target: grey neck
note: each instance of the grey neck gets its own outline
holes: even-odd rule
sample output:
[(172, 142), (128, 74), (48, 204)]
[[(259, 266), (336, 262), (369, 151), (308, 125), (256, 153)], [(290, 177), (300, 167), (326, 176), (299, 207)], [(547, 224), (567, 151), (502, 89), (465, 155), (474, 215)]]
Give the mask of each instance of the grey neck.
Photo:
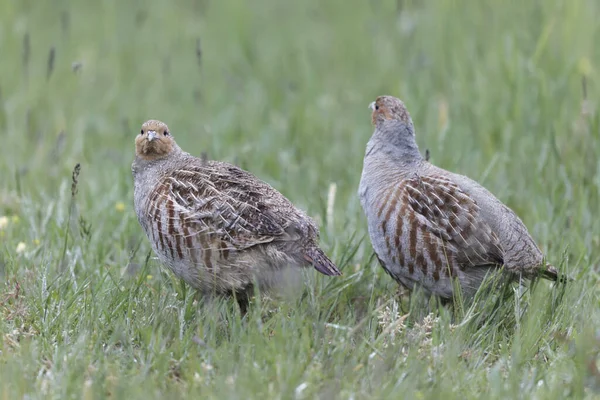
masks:
[(132, 171), (134, 175), (138, 173), (142, 172), (149, 168), (153, 168), (158, 167), (162, 165), (169, 164), (180, 158), (182, 156), (187, 155), (187, 153), (183, 152), (179, 146), (174, 142), (172, 152), (167, 156), (150, 160), (146, 160), (136, 155), (132, 167)]
[(415, 138), (413, 125), (401, 121), (393, 120), (391, 121), (386, 121), (378, 125), (368, 145), (365, 160), (376, 153), (397, 165), (399, 164), (407, 167), (411, 166), (415, 166), (423, 162), (423, 158), (419, 151)]

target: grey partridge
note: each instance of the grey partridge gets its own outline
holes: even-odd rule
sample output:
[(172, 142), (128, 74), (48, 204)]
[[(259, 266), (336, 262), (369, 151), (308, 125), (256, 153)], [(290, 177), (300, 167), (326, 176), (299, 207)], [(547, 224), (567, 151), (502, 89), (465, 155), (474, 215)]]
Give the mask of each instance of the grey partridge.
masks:
[(231, 164), (197, 158), (183, 151), (176, 143), (166, 124), (155, 119), (145, 122), (135, 140), (136, 156), (132, 166), (134, 182), (134, 206), (140, 224), (147, 236), (156, 255), (173, 273), (201, 292), (210, 295), (236, 295), (240, 308), (245, 312), (255, 281), (262, 287), (270, 287), (277, 272), (287, 267), (303, 267), (312, 265), (316, 270), (326, 275), (342, 274), (318, 246), (319, 231), (313, 220), (272, 187), (249, 173)]
[(435, 166), (423, 159), (416, 144), (414, 126), (406, 107), (399, 99), (389, 96), (380, 96), (371, 104), (374, 132), (367, 145), (359, 191), (360, 200), (368, 221), (368, 230), (373, 247), (381, 265), (396, 281), (411, 290), (417, 285), (423, 287), (426, 292), (447, 300), (453, 299), (453, 281), (457, 279), (465, 296), (472, 296), (480, 286), (487, 273), (502, 267), (509, 276), (530, 278), (539, 275), (551, 280), (558, 280), (557, 270), (549, 264), (544, 265), (542, 253), (517, 215), (482, 186), (467, 177), (449, 172)]

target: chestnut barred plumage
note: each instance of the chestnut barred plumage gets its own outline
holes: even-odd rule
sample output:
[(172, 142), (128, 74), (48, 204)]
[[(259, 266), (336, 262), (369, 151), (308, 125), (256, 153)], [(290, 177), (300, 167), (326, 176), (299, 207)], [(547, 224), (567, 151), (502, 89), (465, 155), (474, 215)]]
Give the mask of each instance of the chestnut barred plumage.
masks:
[(155, 120), (145, 122), (136, 139), (136, 158), (132, 166), (134, 181), (134, 204), (138, 219), (159, 259), (179, 277), (205, 294), (235, 294), (244, 312), (255, 281), (265, 288), (274, 285), (272, 274), (287, 267), (303, 267), (312, 265), (316, 270), (326, 275), (342, 274), (318, 246), (318, 229), (313, 220), (272, 187), (249, 173), (231, 164), (197, 158), (181, 150), (174, 140), (166, 124)]
[(542, 253), (517, 215), (483, 187), (467, 177), (449, 172), (433, 165), (422, 158), (416, 143), (413, 123), (407, 109), (400, 100), (390, 96), (380, 96), (372, 105), (372, 120), (375, 130), (367, 146), (359, 191), (359, 197), (368, 221), (369, 234), (375, 251), (382, 266), (394, 279), (411, 290), (418, 284), (428, 292), (446, 299), (453, 299), (453, 278), (457, 278), (465, 295), (473, 295), (489, 271), (503, 266), (508, 274), (530, 278), (538, 274), (555, 281), (559, 276), (553, 266), (544, 264)]

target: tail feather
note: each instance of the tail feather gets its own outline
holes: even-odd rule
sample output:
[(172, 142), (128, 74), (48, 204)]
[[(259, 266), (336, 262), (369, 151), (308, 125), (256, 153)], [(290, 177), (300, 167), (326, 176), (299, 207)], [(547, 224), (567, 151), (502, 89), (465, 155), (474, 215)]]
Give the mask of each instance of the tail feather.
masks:
[(311, 264), (312, 264), (317, 271), (325, 275), (330, 276), (337, 276), (342, 275), (341, 271), (337, 267), (327, 256), (319, 247), (314, 247), (307, 250), (304, 255), (305, 259)]
[(560, 274), (556, 268), (551, 264), (550, 263), (546, 263), (546, 268), (540, 271), (540, 274), (543, 278), (561, 283), (565, 283), (569, 281), (572, 281), (573, 279), (566, 276), (567, 275)]

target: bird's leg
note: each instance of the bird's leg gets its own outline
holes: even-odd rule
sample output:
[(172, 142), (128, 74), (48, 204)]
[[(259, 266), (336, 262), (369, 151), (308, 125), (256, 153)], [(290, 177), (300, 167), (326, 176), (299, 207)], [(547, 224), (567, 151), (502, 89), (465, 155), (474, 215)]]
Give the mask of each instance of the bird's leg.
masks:
[(250, 285), (242, 289), (235, 291), (233, 294), (238, 304), (242, 318), (246, 315), (248, 310), (251, 298), (254, 292), (254, 285)]

